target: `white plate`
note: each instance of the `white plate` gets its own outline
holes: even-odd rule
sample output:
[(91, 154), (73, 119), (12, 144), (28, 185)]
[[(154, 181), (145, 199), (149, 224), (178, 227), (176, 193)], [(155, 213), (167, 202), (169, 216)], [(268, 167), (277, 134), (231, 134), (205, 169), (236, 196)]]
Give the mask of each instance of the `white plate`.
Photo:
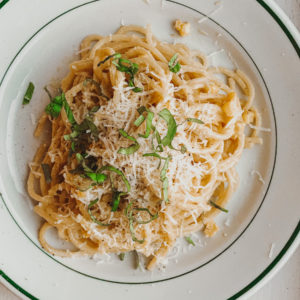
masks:
[[(48, 299), (87, 299), (91, 297), (133, 299), (164, 299), (168, 297), (175, 299), (234, 299), (258, 287), (290, 254), (299, 242), (299, 219), (300, 205), (298, 193), (300, 162), (299, 156), (300, 142), (300, 91), (299, 34), (286, 18), (271, 1), (246, 1), (227, 0), (220, 4), (209, 1), (186, 0), (178, 2), (154, 0), (150, 1), (136, 0), (106, 0), (86, 2), (77, 0), (53, 1), (43, 1), (42, 7), (37, 6), (37, 1), (20, 2), (11, 0), (0, 11), (0, 72), (1, 76), (0, 95), (0, 190), (2, 194), (0, 205), (0, 275), (9, 283), (18, 289), (24, 297)], [(202, 246), (187, 249), (175, 259), (171, 259), (165, 271), (145, 272), (132, 269), (130, 259), (123, 263), (113, 259), (105, 260), (101, 265), (90, 259), (61, 259), (53, 257), (42, 250), (37, 239), (37, 230), (41, 221), (31, 210), (30, 201), (25, 191), (26, 167), (40, 141), (35, 140), (32, 135), (34, 127), (31, 115), (38, 117), (47, 100), (41, 88), (53, 78), (61, 78), (66, 72), (68, 63), (74, 56), (75, 49), (82, 38), (89, 33), (109, 34), (119, 28), (121, 20), (126, 24), (152, 25), (153, 33), (160, 38), (169, 41), (173, 40), (171, 22), (177, 17), (192, 23), (192, 34), (183, 40), (189, 47), (200, 49), (209, 55), (211, 64), (232, 67), (236, 64), (249, 75), (254, 83), (256, 91), (255, 105), (262, 113), (264, 127), (271, 128), (271, 133), (261, 133), (265, 144), (252, 150), (246, 150), (238, 167), (242, 183), (229, 204), (230, 216), (221, 215), (216, 219), (221, 231), (213, 239), (196, 238)], [(23, 108), (21, 104), (23, 95), (29, 81), (34, 81), (36, 88), (31, 104)], [(262, 175), (265, 185), (250, 173), (257, 169)]]

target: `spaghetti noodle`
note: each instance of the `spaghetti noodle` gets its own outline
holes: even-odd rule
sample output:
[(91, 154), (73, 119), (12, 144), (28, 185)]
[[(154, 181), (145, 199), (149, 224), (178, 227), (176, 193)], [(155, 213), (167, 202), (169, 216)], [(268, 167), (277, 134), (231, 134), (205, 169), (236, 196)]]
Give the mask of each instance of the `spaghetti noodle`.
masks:
[[(217, 230), (214, 218), (230, 199), (238, 184), (238, 176), (235, 169), (244, 148), (263, 141), (256, 134), (261, 124), (260, 117), (253, 106), (254, 89), (250, 81), (242, 71), (208, 67), (206, 58), (201, 52), (193, 50), (182, 44), (170, 44), (160, 41), (154, 37), (149, 27), (123, 26), (115, 34), (108, 36), (91, 35), (85, 38), (80, 45), (80, 59), (71, 63), (69, 73), (61, 82), (62, 95), (53, 98), (38, 123), (34, 136), (40, 135), (46, 122), (50, 120), (52, 128), (50, 144), (41, 144), (30, 166), (28, 182), (28, 192), (33, 199), (39, 202), (34, 209), (45, 221), (39, 232), (40, 243), (50, 253), (61, 256), (88, 255), (99, 253), (121, 253), (135, 250), (149, 258), (148, 269), (153, 269), (156, 263), (166, 255), (177, 239), (202, 229), (207, 236), (212, 236)], [(72, 251), (53, 248), (45, 239), (45, 233), (50, 227), (55, 227), (61, 239), (71, 242), (78, 250)], [(249, 136), (245, 135), (245, 124), (252, 124)], [(42, 169), (50, 170), (48, 176)]]

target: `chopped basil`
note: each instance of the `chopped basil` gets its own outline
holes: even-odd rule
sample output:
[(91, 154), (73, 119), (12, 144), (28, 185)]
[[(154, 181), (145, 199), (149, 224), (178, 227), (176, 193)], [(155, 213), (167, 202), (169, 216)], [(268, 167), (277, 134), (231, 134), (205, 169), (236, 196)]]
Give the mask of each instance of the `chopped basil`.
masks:
[(181, 67), (181, 66), (177, 60), (178, 56), (177, 52), (170, 60), (168, 63), (169, 70), (174, 73), (176, 73), (180, 71)]
[(126, 148), (120, 147), (117, 153), (127, 155), (133, 154), (135, 152), (140, 148), (140, 146), (135, 138), (129, 135), (128, 134), (127, 132), (122, 129), (119, 130), (119, 131), (122, 136), (134, 142), (135, 143)]
[(142, 106), (137, 109), (137, 110), (140, 115), (136, 120), (135, 119), (134, 125), (138, 127), (144, 122), (145, 118), (143, 115), (144, 112), (149, 112), (149, 110), (144, 106)]
[(158, 153), (154, 152), (152, 153), (146, 153), (142, 155), (145, 157), (154, 157), (159, 158), (159, 163), (157, 169), (159, 169), (161, 164), (161, 160), (163, 159), (164, 160), (168, 159), (164, 157), (161, 157)]
[(111, 211), (116, 211), (118, 207), (122, 196), (128, 195), (126, 194), (129, 193), (131, 189), (131, 187), (123, 172), (116, 168), (112, 166), (107, 165), (100, 168), (99, 172), (106, 171), (114, 172), (115, 173), (121, 177), (126, 186), (127, 190), (127, 192), (125, 192), (117, 191), (114, 187), (112, 180), (111, 178), (112, 188), (112, 207)]
[(71, 147), (72, 152), (75, 152), (76, 151), (75, 146), (75, 142), (73, 141), (72, 140)]
[(44, 88), (44, 89), (48, 96), (50, 100), (51, 101), (53, 97), (52, 96), (50, 92), (47, 87), (46, 85)]
[[(156, 152), (163, 152), (163, 148), (161, 144), (162, 143), (160, 135), (155, 126), (152, 126), (152, 130), (154, 130), (153, 134), (152, 135), (151, 143), (152, 145), (152, 149)], [(156, 138), (157, 144), (157, 145), (155, 148), (154, 143), (154, 138)]]
[(155, 135), (158, 145), (160, 145), (162, 143), (161, 138), (159, 133), (156, 129), (155, 127)]
[(95, 141), (98, 141), (99, 139), (99, 131), (97, 127), (93, 122), (90, 116), (86, 116), (84, 120), (83, 120), (81, 124), (75, 124), (73, 127), (73, 132), (78, 132), (80, 136), (81, 135), (86, 134), (89, 129), (91, 134), (91, 135)]
[(79, 153), (76, 153), (76, 158), (80, 164), (84, 159), (83, 156)]
[(136, 219), (133, 220), (139, 224), (147, 224), (154, 220), (158, 218), (158, 213), (154, 214), (154, 215), (150, 212), (148, 208), (133, 208), (133, 210), (140, 211), (144, 211), (148, 213), (150, 217), (150, 219), (145, 221), (141, 221)]
[(129, 74), (131, 76), (129, 80), (129, 84), (130, 86), (134, 86), (133, 80), (133, 76), (137, 73), (139, 68), (138, 65), (139, 64), (134, 63), (127, 59), (119, 58), (117, 59), (119, 60), (114, 60), (113, 63), (119, 71)]
[(50, 115), (54, 118), (57, 118), (60, 114), (61, 110), (63, 106), (63, 99), (62, 95), (59, 95), (51, 99), (50, 103), (46, 106), (45, 111), (46, 113)]
[(98, 184), (102, 183), (107, 179), (107, 175), (103, 174), (103, 173), (87, 172), (84, 174)]
[(182, 145), (180, 149), (180, 151), (182, 154), (186, 153), (187, 149), (185, 146), (186, 145)]
[(144, 111), (145, 112), (149, 110), (144, 106), (142, 106), (137, 109), (137, 110), (140, 115), (142, 115)]
[(138, 127), (144, 122), (145, 118), (143, 115), (141, 115), (135, 120), (134, 125)]
[(195, 245), (195, 244), (193, 240), (190, 238), (192, 237), (186, 236), (185, 239), (188, 243), (193, 245), (194, 247)]
[(138, 87), (135, 87), (131, 90), (136, 93), (144, 91), (143, 90), (143, 89)]
[(110, 226), (110, 224), (103, 223), (97, 220), (95, 216), (92, 213), (91, 209), (99, 200), (98, 198), (90, 202), (90, 204), (88, 206), (88, 212), (93, 222), (94, 222), (101, 226)]
[(144, 135), (140, 134), (139, 135), (139, 136), (144, 138), (148, 138), (151, 132), (152, 126), (152, 122), (154, 115), (154, 113), (149, 111), (148, 109), (147, 111), (148, 113), (146, 119), (146, 130)]
[(132, 251), (134, 252), (135, 260), (135, 269), (138, 269), (140, 266), (140, 258), (139, 254), (136, 250)]
[(120, 176), (121, 176), (122, 179), (126, 186), (128, 194), (130, 192), (131, 188), (131, 187), (128, 181), (123, 173), (123, 172), (116, 168), (112, 166), (108, 165), (106, 166), (101, 167), (99, 171), (98, 172), (106, 171), (110, 171), (115, 173)]
[(195, 118), (187, 118), (186, 121), (188, 122), (192, 122), (200, 124), (204, 124), (204, 122), (199, 119)]
[[(72, 111), (65, 97), (65, 95), (66, 94), (62, 93), (61, 94), (53, 98), (50, 98), (50, 102), (46, 107), (45, 110), (46, 113), (50, 115), (54, 118), (57, 118), (60, 114), (62, 107), (64, 107), (67, 117), (69, 121), (72, 125), (76, 124), (76, 122)], [(51, 97), (51, 95), (45, 86), (44, 90), (48, 93), (49, 97)]]
[(128, 84), (131, 87), (133, 87), (133, 92), (137, 93), (142, 91), (142, 89), (138, 87), (135, 86), (134, 81), (134, 77), (137, 72), (138, 72), (139, 68), (138, 64), (134, 63), (127, 59), (124, 59), (120, 57), (116, 58), (118, 59), (114, 59), (112, 63), (114, 64), (119, 71), (129, 75)]
[(168, 196), (168, 179), (166, 175), (170, 159), (171, 159), (171, 156), (168, 156), (165, 161), (164, 165), (160, 173), (160, 180), (162, 181), (163, 199), (166, 203), (169, 201)]
[(168, 128), (166, 136), (163, 138), (161, 142), (163, 146), (170, 146), (168, 147), (172, 148), (172, 142), (176, 134), (177, 129), (177, 125), (175, 120), (173, 116), (168, 109), (164, 108), (164, 109), (160, 111), (158, 115), (165, 121), (166, 121)]
[(163, 149), (161, 145), (157, 145), (155, 151), (159, 152), (163, 152)]
[(133, 242), (134, 241), (140, 243), (144, 243), (144, 239), (140, 240), (136, 238), (134, 231), (133, 221), (131, 217), (129, 220), (129, 226)]
[[(129, 221), (129, 226), (132, 238), (132, 240), (137, 242), (142, 243), (144, 242), (144, 239), (142, 240), (137, 239), (135, 235), (133, 222), (134, 223), (135, 222), (138, 224), (145, 224), (149, 223), (154, 220), (158, 218), (158, 213), (154, 214), (152, 214), (148, 208), (136, 208), (132, 207), (133, 205), (133, 201), (131, 201), (128, 205), (125, 210), (125, 214), (127, 217)], [(148, 220), (144, 221), (137, 220), (133, 215), (133, 211), (144, 211), (148, 213), (150, 217)]]
[(93, 106), (91, 110), (88, 112), (91, 114), (93, 114), (97, 112), (100, 108), (100, 106), (98, 105), (94, 106)]
[(121, 58), (121, 54), (119, 53), (114, 53), (114, 54), (107, 56), (104, 60), (100, 61), (97, 65), (98, 67), (102, 64), (103, 64), (111, 58), (115, 58), (116, 59)]
[(220, 206), (211, 200), (209, 202), (210, 205), (224, 212), (228, 213), (229, 211), (226, 209)]
[(157, 158), (166, 160), (168, 158), (161, 157), (158, 153), (154, 152), (155, 153), (146, 153), (142, 155), (145, 157), (152, 156), (153, 157), (157, 157)]
[(136, 238), (134, 228), (133, 221), (134, 223), (134, 217), (132, 216), (133, 210), (131, 209), (133, 204), (132, 200), (128, 205), (125, 210), (125, 214), (127, 217), (129, 221), (129, 227), (131, 234), (132, 240), (139, 243), (144, 243), (144, 239), (140, 240)]
[(121, 253), (118, 255), (120, 260), (123, 261), (124, 261), (125, 255), (124, 251), (123, 253)]
[(97, 162), (97, 158), (92, 156), (87, 156), (86, 158), (86, 154), (84, 154), (76, 153), (76, 158), (78, 162), (78, 166), (74, 169), (69, 172), (79, 174), (84, 178), (88, 178), (92, 180), (93, 182), (88, 189), (95, 185), (103, 183), (107, 178), (107, 175), (104, 174), (96, 170), (98, 169)]
[(52, 180), (51, 175), (51, 170), (49, 164), (41, 164), (42, 169), (44, 174), (45, 180), (47, 184), (50, 184)]
[(92, 84), (96, 87), (97, 93), (98, 95), (103, 97), (107, 100), (110, 100), (110, 98), (103, 93), (102, 88), (99, 82), (96, 81), (91, 78), (86, 78), (83, 82), (83, 86), (87, 86), (88, 83)]
[(23, 102), (22, 104), (24, 105), (29, 104), (29, 103), (32, 98), (33, 92), (34, 92), (34, 88), (35, 88), (33, 83), (31, 81), (28, 86), (24, 96), (23, 98)]
[(72, 140), (79, 136), (79, 132), (77, 131), (72, 131), (71, 134), (67, 135), (64, 135), (64, 139), (67, 141)]
[(117, 210), (122, 196), (126, 195), (128, 193), (118, 191), (114, 189), (113, 188), (112, 202), (112, 206), (111, 211), (113, 211), (113, 212)]
[(73, 113), (65, 97), (65, 95), (63, 92), (61, 95), (63, 103), (63, 106), (65, 110), (67, 117), (69, 121), (72, 125), (77, 123), (76, 122), (73, 114)]

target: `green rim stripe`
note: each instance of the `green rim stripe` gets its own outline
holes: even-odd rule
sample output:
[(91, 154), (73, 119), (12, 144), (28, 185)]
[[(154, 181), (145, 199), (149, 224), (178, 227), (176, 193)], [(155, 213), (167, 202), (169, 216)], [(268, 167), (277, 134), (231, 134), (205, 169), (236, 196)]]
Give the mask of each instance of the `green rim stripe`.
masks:
[(8, 276), (1, 270), (0, 271), (0, 276), (1, 276), (10, 284), (16, 289), (27, 297), (33, 300), (37, 300), (39, 299), (35, 297), (29, 293), (21, 287), (16, 283)]
[(292, 235), (284, 247), (277, 256), (267, 268), (256, 278), (253, 281), (240, 291), (228, 299), (229, 300), (233, 300), (238, 298), (247, 292), (262, 280), (277, 264), (282, 258), (293, 243), (297, 237), (300, 230), (300, 221), (299, 221), (297, 226), (294, 231)]
[(298, 44), (286, 26), (273, 10), (269, 7), (267, 3), (266, 3), (262, 0), (257, 0), (257, 1), (275, 20), (284, 32), (292, 44), (298, 55), (300, 58), (300, 48)]
[(0, 9), (7, 3), (8, 3), (9, 0), (2, 0), (4, 1), (0, 2)]

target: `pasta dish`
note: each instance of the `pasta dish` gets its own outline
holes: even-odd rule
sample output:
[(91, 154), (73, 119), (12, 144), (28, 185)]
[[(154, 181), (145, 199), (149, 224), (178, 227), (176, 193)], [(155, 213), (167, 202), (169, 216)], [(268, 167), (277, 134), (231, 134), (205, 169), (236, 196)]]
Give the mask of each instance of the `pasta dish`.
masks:
[[(202, 230), (206, 236), (212, 236), (218, 229), (214, 219), (219, 212), (227, 212), (226, 205), (238, 185), (238, 176), (235, 167), (239, 161), (244, 149), (263, 142), (257, 134), (257, 129), (260, 125), (260, 116), (253, 106), (254, 90), (252, 83), (241, 70), (231, 70), (220, 67), (209, 67), (205, 55), (180, 43), (172, 44), (160, 41), (153, 36), (150, 27), (122, 26), (116, 33), (108, 36), (92, 35), (86, 37), (80, 44), (79, 59), (71, 63), (69, 73), (61, 82), (61, 89), (55, 97), (49, 93), (50, 101), (39, 121), (34, 136), (40, 136), (47, 121), (51, 123), (51, 137), (48, 144), (42, 144), (38, 149), (30, 166), (28, 181), (28, 193), (38, 203), (33, 210), (45, 220), (39, 232), (40, 243), (46, 251), (62, 257), (108, 253), (123, 253), (135, 250), (148, 258), (147, 268), (151, 270), (166, 255), (179, 237), (186, 237), (188, 242), (192, 242), (189, 234)], [(56, 228), (60, 238), (70, 242), (77, 248), (73, 251), (54, 248), (45, 238), (46, 231), (52, 227)], [(245, 132), (247, 123), (251, 127)]]

